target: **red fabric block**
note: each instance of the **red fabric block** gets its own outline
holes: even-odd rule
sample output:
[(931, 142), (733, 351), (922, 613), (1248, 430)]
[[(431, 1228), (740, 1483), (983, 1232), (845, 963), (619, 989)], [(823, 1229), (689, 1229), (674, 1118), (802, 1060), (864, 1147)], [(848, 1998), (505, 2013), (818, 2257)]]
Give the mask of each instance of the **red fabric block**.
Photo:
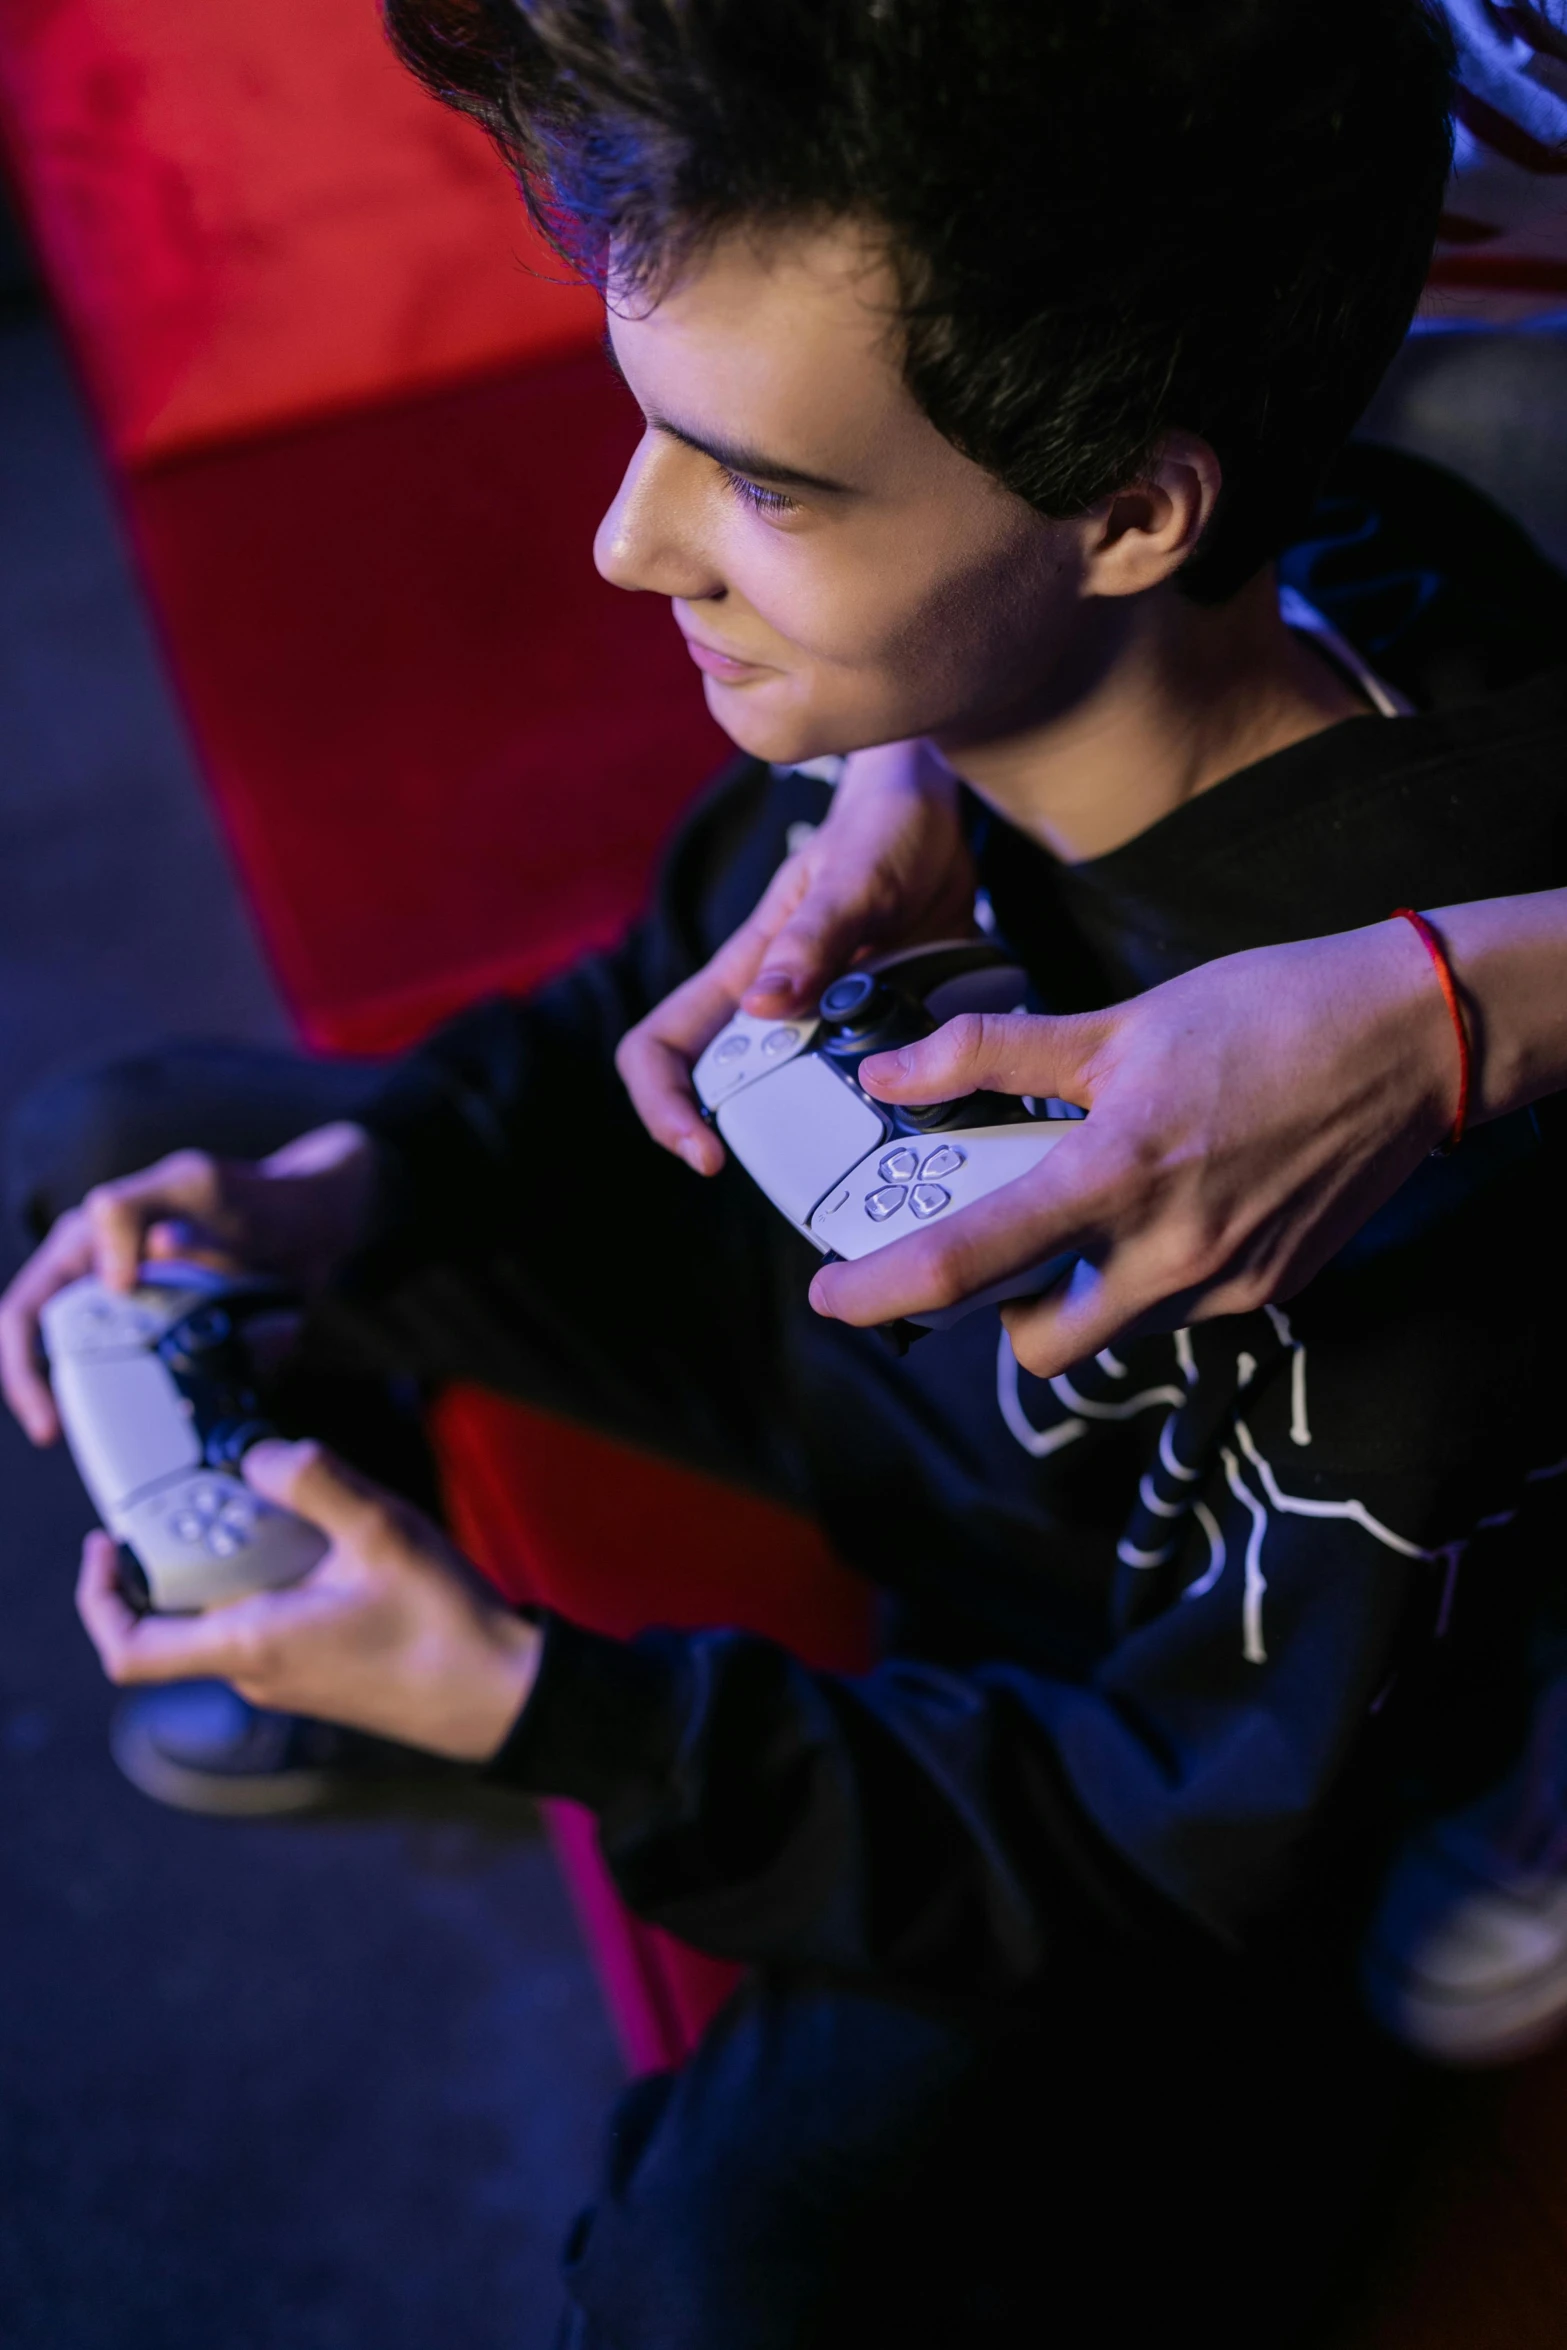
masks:
[(634, 406), (597, 353), (528, 376), (466, 387), (139, 473), (127, 487), (135, 533), (185, 707), (287, 994), (312, 1042), (331, 1050), (375, 1052), (404, 1045), (453, 1007), (499, 987), (525, 987), (578, 952), (615, 935), (645, 895), (659, 848), (683, 803), (732, 748), (712, 722), (665, 600), (612, 590), (593, 571), (590, 540), (639, 431)]
[(114, 452), (129, 465), (584, 348), (599, 334), (600, 307), (538, 243), (504, 171), (478, 129), (433, 101), (394, 59), (371, 0), (270, 0), (261, 8), (203, 0), (0, 0), (0, 125), (52, 286)]
[(813, 1522), (770, 1501), (610, 1440), (577, 1424), (477, 1388), (453, 1387), (436, 1402), (432, 1427), (456, 1506), (482, 1547), (485, 1567), (508, 1597), (546, 1604), (592, 1630), (623, 1638), (656, 1624), (684, 1628), (733, 1624), (778, 1641), (818, 1668), (846, 1671), (862, 1670), (873, 1654), (874, 1592), (836, 1558)]
[[(457, 1387), (438, 1401), (432, 1423), (454, 1530), (463, 1546), (511, 1599), (544, 1603), (587, 1627), (624, 1638), (653, 1624), (687, 1627), (733, 1624), (774, 1638), (822, 1669), (863, 1670), (873, 1655), (874, 1594), (834, 1558), (814, 1524), (772, 1504), (481, 1390)], [(598, 1851), (593, 1822), (578, 1806), (555, 1801), (543, 1808), (632, 2070), (647, 2071), (681, 2062), (739, 1979), (739, 1971), (634, 1918), (621, 1903)]]

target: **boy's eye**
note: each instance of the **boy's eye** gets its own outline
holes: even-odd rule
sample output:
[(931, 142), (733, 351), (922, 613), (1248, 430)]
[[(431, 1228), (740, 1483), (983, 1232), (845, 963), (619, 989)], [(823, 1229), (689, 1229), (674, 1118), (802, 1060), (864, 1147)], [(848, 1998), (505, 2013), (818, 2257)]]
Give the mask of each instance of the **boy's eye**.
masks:
[(783, 494), (763, 487), (746, 477), (720, 465), (720, 473), (733, 494), (757, 511), (768, 514), (778, 514), (796, 511), (796, 502)]

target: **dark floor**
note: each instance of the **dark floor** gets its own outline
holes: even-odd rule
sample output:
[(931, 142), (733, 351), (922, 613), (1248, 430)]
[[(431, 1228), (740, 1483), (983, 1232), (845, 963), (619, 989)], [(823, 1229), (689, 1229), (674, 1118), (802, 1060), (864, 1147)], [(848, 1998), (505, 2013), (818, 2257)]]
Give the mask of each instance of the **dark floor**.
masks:
[[(589, 2179), (599, 2117), (619, 2075), (605, 2020), (551, 1861), (526, 1809), (505, 1825), (218, 1825), (165, 1814), (118, 1780), (104, 1746), (110, 1699), (70, 1608), (74, 1557), (90, 1511), (64, 1458), (35, 1455), (0, 1413), (0, 2342), (9, 2350), (532, 2350), (554, 2335), (554, 2248)], [(79, 413), (49, 330), (19, 304), (0, 309), (0, 1117), (38, 1072), (174, 1031), (280, 1039), (287, 1026), (247, 925), (157, 669)]]

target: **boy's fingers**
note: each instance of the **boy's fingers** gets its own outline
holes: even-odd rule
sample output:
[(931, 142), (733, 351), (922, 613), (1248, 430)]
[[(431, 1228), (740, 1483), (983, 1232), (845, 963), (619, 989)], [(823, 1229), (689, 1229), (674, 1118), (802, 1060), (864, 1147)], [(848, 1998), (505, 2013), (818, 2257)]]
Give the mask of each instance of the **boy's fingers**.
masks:
[(194, 1263), (215, 1271), (234, 1272), (241, 1270), (241, 1261), (232, 1251), (216, 1243), (200, 1225), (184, 1220), (166, 1219), (148, 1226), (143, 1236), (142, 1257), (144, 1262), (163, 1262)]
[(31, 1301), (17, 1296), (14, 1289), (0, 1305), (0, 1385), (8, 1406), (34, 1445), (50, 1444), (59, 1434), (58, 1419), (47, 1379), (37, 1360), (37, 1308)]
[(716, 1173), (725, 1158), (721, 1145), (704, 1123), (692, 1088), (691, 1071), (694, 1060), (733, 1011), (734, 999), (711, 975), (711, 966), (683, 986), (623, 1038), (616, 1052), (616, 1067), (639, 1118), (653, 1139), (704, 1174)]
[(120, 1191), (102, 1187), (89, 1193), (82, 1204), (93, 1238), (93, 1262), (99, 1277), (109, 1289), (125, 1292), (133, 1288), (142, 1259), (143, 1238), (148, 1220), (148, 1206)]
[(59, 1423), (48, 1381), (39, 1359), (39, 1314), (50, 1296), (90, 1268), (92, 1247), (86, 1225), (75, 1216), (62, 1220), (40, 1250), (18, 1273), (0, 1300), (0, 1391), (32, 1442), (44, 1445), (59, 1435)]
[(795, 910), (770, 939), (761, 958), (763, 966), (743, 996), (744, 1008), (757, 1014), (812, 1008), (829, 981), (850, 965), (858, 952), (876, 944), (880, 908), (874, 867), (859, 871), (839, 866), (809, 887)]
[(277, 1619), (298, 1611), (294, 1592), (263, 1594), (197, 1615), (135, 1615), (118, 1588), (117, 1548), (109, 1536), (97, 1531), (86, 1538), (76, 1592), (77, 1611), (109, 1679), (122, 1686), (210, 1677), (241, 1683), (254, 1672), (264, 1654)]
[(999, 1310), (1021, 1368), (1040, 1378), (1053, 1378), (1120, 1339), (1149, 1328), (1177, 1328), (1186, 1317), (1180, 1301), (1162, 1296), (1159, 1288), (1139, 1278), (1134, 1251), (1115, 1252), (1103, 1267), (1079, 1258), (1066, 1282), (1040, 1299), (1009, 1302)]
[(1086, 1105), (1085, 1068), (1091, 1048), (1098, 1042), (1100, 1024), (1090, 1016), (1051, 1018), (1021, 1013), (959, 1015), (928, 1036), (892, 1051), (869, 1056), (859, 1067), (859, 1080), (874, 1096), (895, 1101), (924, 1102), (955, 1098), (982, 1088), (1009, 1094), (1060, 1098)]
[(817, 1311), (861, 1328), (951, 1306), (1005, 1278), (1060, 1255), (1078, 1253), (1099, 1229), (1102, 1182), (1084, 1128), (1071, 1130), (1038, 1167), (950, 1218), (857, 1259), (821, 1267), (810, 1284), (810, 1301)]
[(252, 1446), (245, 1455), (241, 1469), (247, 1483), (265, 1499), (306, 1519), (336, 1541), (362, 1542), (381, 1529), (390, 1498), (371, 1481), (313, 1441), (292, 1442), (269, 1438)]
[(100, 1531), (86, 1537), (76, 1589), (76, 1609), (109, 1678), (119, 1684), (186, 1678), (223, 1671), (228, 1660), (226, 1637), (212, 1635), (218, 1617), (137, 1617), (119, 1590), (117, 1548), (111, 1537)]

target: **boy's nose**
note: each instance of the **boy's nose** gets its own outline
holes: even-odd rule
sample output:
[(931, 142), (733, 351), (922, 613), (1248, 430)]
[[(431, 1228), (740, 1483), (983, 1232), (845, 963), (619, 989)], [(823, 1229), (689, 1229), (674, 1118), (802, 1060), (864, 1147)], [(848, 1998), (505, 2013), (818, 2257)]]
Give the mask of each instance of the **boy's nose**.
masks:
[(710, 600), (723, 595), (723, 583), (702, 550), (703, 458), (662, 439), (649, 428), (635, 452), (615, 496), (594, 537), (594, 562), (602, 578), (619, 587), (692, 601)]

